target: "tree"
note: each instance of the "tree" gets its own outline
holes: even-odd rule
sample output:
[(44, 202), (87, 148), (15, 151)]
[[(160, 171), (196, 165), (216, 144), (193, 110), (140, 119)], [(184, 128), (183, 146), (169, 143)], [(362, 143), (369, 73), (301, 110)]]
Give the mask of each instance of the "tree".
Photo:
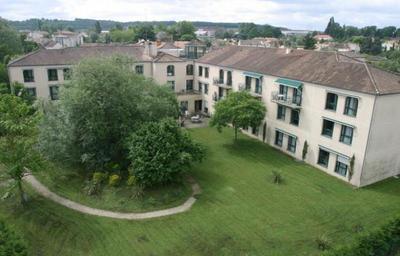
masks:
[(304, 49), (308, 49), (312, 50), (315, 49), (316, 41), (312, 36), (311, 34), (307, 34), (304, 38)]
[(217, 102), (215, 106), (215, 112), (210, 121), (210, 126), (217, 127), (218, 131), (221, 131), (222, 127), (227, 127), (230, 123), (233, 127), (235, 132), (235, 140), (237, 140), (237, 132), (240, 127), (258, 127), (261, 123), (265, 116), (266, 110), (263, 102), (258, 100), (253, 97), (246, 91), (240, 92), (233, 92), (229, 94), (226, 98), (222, 100)]
[(259, 32), (257, 28), (257, 25), (253, 23), (241, 23), (239, 26), (239, 34), (241, 39), (251, 39), (259, 36)]
[(350, 160), (349, 165), (349, 174), (348, 179), (350, 182), (352, 178), (354, 173), (355, 157), (354, 153)]
[(360, 52), (374, 55), (380, 54), (382, 51), (382, 44), (380, 39), (378, 38), (366, 37), (368, 38), (364, 38), (360, 45)]
[(195, 39), (196, 38), (195, 31), (196, 30), (192, 22), (188, 21), (181, 21), (179, 22), (178, 22), (173, 26), (168, 29), (168, 32), (172, 35), (174, 40), (181, 40), (182, 37), (184, 34), (187, 39), (189, 36), (190, 35), (192, 39)]
[(143, 39), (153, 41), (155, 40), (155, 35), (154, 28), (152, 25), (148, 24), (149, 25), (143, 25), (136, 27), (135, 28), (136, 35), (137, 39)]
[(334, 17), (331, 17), (325, 30), (325, 34), (331, 35), (334, 38), (342, 38), (344, 33), (343, 34), (343, 30), (339, 23), (336, 23), (334, 19)]
[(26, 199), (22, 185), (22, 181), (25, 171), (25, 167), (32, 168), (40, 161), (37, 153), (34, 148), (36, 140), (37, 128), (37, 124), (39, 120), (39, 115), (32, 107), (27, 104), (19, 97), (9, 94), (5, 94), (0, 97), (0, 149), (2, 153), (0, 156), (0, 160), (6, 167), (5, 174), (14, 181), (13, 187), (17, 187), (21, 198), (21, 203), (25, 203)]
[(8, 56), (13, 56), (19, 54), (23, 52), (22, 46), (19, 34), (14, 29), (10, 28), (6, 22), (0, 19), (0, 63), (4, 62), (5, 57)]
[(145, 187), (149, 187), (176, 181), (191, 165), (195, 161), (201, 161), (204, 156), (204, 149), (197, 143), (193, 142), (187, 133), (182, 130), (173, 118), (164, 119), (159, 122), (150, 122), (143, 125), (139, 130), (132, 134), (128, 141), (129, 155), (131, 162), (131, 169), (137, 183)]
[(98, 34), (100, 34), (102, 30), (101, 26), (99, 21), (96, 21), (95, 26), (95, 32)]
[(305, 141), (303, 146), (302, 155), (302, 160), (305, 161), (308, 151), (308, 148), (309, 146), (307, 141)]
[(134, 30), (132, 29), (124, 30), (114, 29), (110, 31), (110, 38), (112, 42), (128, 43), (132, 43), (136, 41), (137, 40), (137, 36)]
[(168, 88), (159, 86), (152, 81), (132, 72), (132, 60), (119, 56), (112, 57), (88, 59), (80, 62), (73, 71), (73, 76), (68, 86), (64, 87), (60, 94), (60, 101), (45, 108), (45, 115), (40, 130), (39, 145), (44, 154), (51, 159), (72, 163), (81, 164), (89, 170), (106, 168), (108, 163), (119, 163), (123, 168), (127, 166), (127, 154), (125, 146), (125, 140), (130, 134), (138, 129), (143, 122), (159, 120), (165, 117), (178, 117), (178, 106), (175, 95)]

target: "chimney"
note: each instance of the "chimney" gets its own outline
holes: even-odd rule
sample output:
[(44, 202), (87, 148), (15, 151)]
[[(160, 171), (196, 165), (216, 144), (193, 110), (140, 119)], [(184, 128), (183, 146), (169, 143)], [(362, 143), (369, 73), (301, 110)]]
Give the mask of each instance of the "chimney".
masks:
[(158, 50), (156, 44), (153, 44), (155, 43), (149, 41), (145, 41), (144, 43), (145, 49), (144, 51), (146, 55), (150, 56), (151, 57), (156, 57), (158, 52)]

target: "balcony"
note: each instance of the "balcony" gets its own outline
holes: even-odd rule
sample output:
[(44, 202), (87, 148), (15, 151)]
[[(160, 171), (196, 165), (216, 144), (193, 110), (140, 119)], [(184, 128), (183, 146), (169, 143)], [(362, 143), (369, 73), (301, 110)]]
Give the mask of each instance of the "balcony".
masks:
[(186, 90), (184, 89), (178, 92), (175, 93), (178, 95), (201, 95), (201, 92), (198, 90)]
[(285, 106), (295, 109), (300, 109), (301, 107), (301, 96), (294, 97), (290, 97), (284, 94), (279, 94), (279, 92), (275, 91), (277, 92), (273, 92), (272, 95), (271, 99), (272, 101)]
[(228, 85), (229, 84), (224, 83), (224, 81), (219, 79), (220, 78), (214, 78), (213, 80), (213, 84), (216, 86), (221, 87), (227, 89), (232, 89), (232, 84)]
[(240, 85), (239, 83), (239, 91), (246, 91), (250, 93), (250, 95), (254, 96), (255, 97), (260, 97), (261, 99), (262, 95), (262, 86), (260, 86), (256, 87), (254, 91), (250, 89), (247, 85), (247, 88), (246, 85), (241, 83)]

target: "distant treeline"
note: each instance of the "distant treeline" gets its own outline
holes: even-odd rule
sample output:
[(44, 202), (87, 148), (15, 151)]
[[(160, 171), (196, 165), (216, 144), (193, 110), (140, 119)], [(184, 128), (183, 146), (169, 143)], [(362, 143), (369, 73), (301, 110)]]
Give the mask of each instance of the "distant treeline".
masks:
[[(109, 20), (82, 19), (69, 20), (51, 19), (29, 19), (22, 21), (7, 21), (11, 26), (18, 30), (37, 30), (40, 28), (52, 27), (58, 29), (86, 30), (91, 29), (95, 26), (97, 20), (98, 22), (99, 20), (102, 30), (109, 30), (119, 25), (126, 28), (127, 27), (141, 25), (150, 25), (157, 26), (161, 25), (168, 26), (174, 25), (178, 22), (174, 21), (143, 21), (121, 22)], [(195, 21), (191, 23), (196, 27), (216, 27), (228, 29), (235, 29), (239, 28), (239, 23), (231, 23), (211, 22)]]

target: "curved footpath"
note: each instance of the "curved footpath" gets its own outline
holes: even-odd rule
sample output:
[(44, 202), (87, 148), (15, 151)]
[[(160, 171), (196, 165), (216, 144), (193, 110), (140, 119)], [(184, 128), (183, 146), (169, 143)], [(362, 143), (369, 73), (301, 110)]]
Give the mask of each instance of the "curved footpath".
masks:
[(192, 179), (189, 180), (191, 184), (192, 190), (192, 194), (182, 205), (175, 207), (162, 210), (153, 211), (149, 212), (137, 213), (128, 213), (116, 212), (98, 209), (89, 207), (70, 200), (60, 196), (52, 192), (39, 181), (31, 174), (26, 174), (23, 179), (33, 187), (35, 191), (44, 197), (66, 207), (82, 213), (92, 215), (117, 219), (136, 220), (148, 219), (153, 218), (167, 216), (176, 214), (184, 212), (189, 210), (196, 201), (195, 195), (200, 194), (201, 190), (198, 184)]

